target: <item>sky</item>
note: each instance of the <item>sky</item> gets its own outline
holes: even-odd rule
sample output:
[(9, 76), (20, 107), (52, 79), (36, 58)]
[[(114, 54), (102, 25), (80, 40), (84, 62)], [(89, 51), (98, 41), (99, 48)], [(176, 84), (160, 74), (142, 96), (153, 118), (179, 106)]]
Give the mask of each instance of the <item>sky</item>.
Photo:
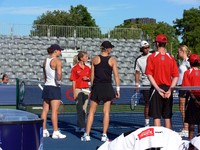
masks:
[(48, 11), (59, 10), (63, 10), (68, 12), (71, 6), (76, 6), (80, 4), (86, 7), (88, 11), (91, 15), (93, 19), (95, 19), (97, 25), (100, 27), (112, 28), (123, 23), (125, 19), (136, 18), (141, 18), (145, 17), (152, 18), (156, 19), (157, 22), (165, 22), (173, 26), (173, 21), (177, 18), (179, 19), (183, 17), (183, 11), (193, 8), (198, 8), (200, 5), (200, 0), (142, 0), (144, 1), (138, 0), (0, 0), (0, 23), (11, 24), (32, 24), (34, 20), (35, 20), (44, 13)]

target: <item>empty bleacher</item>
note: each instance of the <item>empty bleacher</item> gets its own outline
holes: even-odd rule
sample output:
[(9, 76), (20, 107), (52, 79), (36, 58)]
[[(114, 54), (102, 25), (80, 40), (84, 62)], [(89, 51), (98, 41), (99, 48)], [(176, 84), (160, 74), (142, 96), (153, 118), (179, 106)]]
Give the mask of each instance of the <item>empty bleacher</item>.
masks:
[[(63, 65), (63, 73), (64, 71), (63, 78), (65, 83), (69, 83), (69, 76), (71, 69), (73, 57), (79, 50), (87, 51), (90, 58), (100, 53), (100, 46), (101, 42), (105, 39), (89, 38), (79, 38), (75, 39), (71, 38), (63, 38), (65, 37), (60, 38), (52, 37), (53, 38), (45, 37), (15, 37), (11, 37), (7, 36), (5, 37), (0, 37), (0, 65), (1, 73), (7, 73), (9, 76), (11, 78), (25, 78), (33, 80), (43, 80), (42, 65), (44, 60), (48, 55), (46, 49), (50, 44), (57, 43), (64, 47), (66, 49), (62, 53), (61, 57)], [(111, 41), (115, 46), (112, 51), (111, 55), (115, 56), (118, 62), (119, 72), (121, 79), (121, 84), (134, 84), (134, 73), (133, 69), (135, 58), (139, 55), (139, 51), (138, 44), (141, 41), (130, 41), (123, 39), (118, 40), (116, 39), (106, 39)], [(75, 46), (79, 47), (78, 51)], [(13, 79), (10, 81), (15, 82)]]
[(26, 78), (32, 80), (36, 80), (43, 81), (43, 74), (42, 65), (45, 58), (48, 57), (47, 51), (46, 49), (52, 44), (56, 43), (65, 49), (60, 57), (62, 61), (63, 65), (63, 82), (67, 84), (72, 84), (69, 80), (72, 64), (73, 56), (80, 50), (89, 52), (88, 53), (90, 59), (95, 55), (98, 55), (100, 52), (100, 47), (101, 43), (105, 40), (109, 40), (115, 46), (112, 51), (111, 55), (116, 57), (118, 63), (118, 67), (121, 80), (121, 84), (134, 84), (134, 69), (133, 69), (135, 58), (140, 55), (139, 50), (140, 39), (125, 39), (121, 38), (119, 39), (102, 37), (104, 38), (97, 37), (93, 38), (87, 37), (67, 37), (45, 36), (29, 36), (21, 35), (23, 36), (15, 35), (0, 35), (0, 74), (7, 73), (11, 80), (11, 84), (15, 84), (15, 78)]

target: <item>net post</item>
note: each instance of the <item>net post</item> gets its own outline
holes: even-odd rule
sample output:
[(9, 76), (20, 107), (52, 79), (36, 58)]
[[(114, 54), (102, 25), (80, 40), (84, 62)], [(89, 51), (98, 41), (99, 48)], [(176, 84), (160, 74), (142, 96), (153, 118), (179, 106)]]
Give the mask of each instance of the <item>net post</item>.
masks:
[(16, 78), (16, 109), (19, 109), (19, 80), (20, 79)]

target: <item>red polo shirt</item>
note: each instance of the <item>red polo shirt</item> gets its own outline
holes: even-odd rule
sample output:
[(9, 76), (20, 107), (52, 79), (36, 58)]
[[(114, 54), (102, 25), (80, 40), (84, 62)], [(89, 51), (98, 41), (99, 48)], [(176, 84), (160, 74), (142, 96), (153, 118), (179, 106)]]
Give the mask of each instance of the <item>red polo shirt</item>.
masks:
[(179, 76), (177, 63), (173, 57), (167, 53), (162, 54), (159, 52), (154, 52), (153, 54), (149, 56), (147, 60), (147, 64), (145, 74), (150, 75), (152, 75), (154, 79), (158, 86), (159, 85), (165, 85), (170, 86), (172, 81), (173, 76), (174, 77), (178, 77)]
[[(197, 68), (194, 67), (184, 72), (184, 78), (183, 76), (182, 86), (200, 86), (200, 70)], [(200, 90), (192, 90), (193, 94), (196, 96), (200, 96)]]
[(86, 64), (84, 68), (84, 69), (79, 66), (81, 65), (77, 64), (72, 68), (71, 73), (70, 80), (73, 81), (77, 82), (76, 83), (75, 89), (76, 88), (89, 88), (88, 81), (83, 80), (81, 79), (85, 76), (89, 78), (90, 78), (91, 73), (90, 66), (89, 68)]

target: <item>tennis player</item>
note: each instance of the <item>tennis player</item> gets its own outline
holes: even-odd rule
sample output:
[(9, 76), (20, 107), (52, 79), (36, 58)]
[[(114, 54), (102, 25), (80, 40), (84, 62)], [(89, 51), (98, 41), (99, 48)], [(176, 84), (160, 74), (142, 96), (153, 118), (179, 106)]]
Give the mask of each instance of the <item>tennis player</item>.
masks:
[[(103, 111), (104, 115), (103, 122), (103, 132), (100, 140), (104, 142), (109, 140), (107, 134), (108, 126), (109, 128), (110, 112), (111, 100), (115, 98), (119, 98), (120, 96), (120, 86), (119, 88), (120, 83), (119, 74), (118, 76), (117, 62), (115, 58), (110, 56), (111, 51), (114, 46), (108, 41), (104, 41), (101, 45), (100, 50), (101, 48), (101, 54), (93, 57), (92, 61), (91, 72), (91, 81), (92, 87), (90, 100), (90, 106), (88, 118), (87, 120), (86, 131), (82, 137), (81, 138), (82, 141), (90, 141), (90, 132), (93, 122), (96, 109), (100, 101), (103, 101)], [(112, 85), (112, 72), (114, 73), (114, 77), (116, 85), (116, 94), (115, 92)]]
[[(187, 57), (189, 57), (191, 52), (187, 46), (185, 45), (180, 45), (178, 48), (178, 55), (182, 60), (179, 66), (179, 77), (177, 85), (180, 86), (182, 85), (182, 83), (184, 72), (190, 68), (189, 58)], [(188, 137), (188, 123), (185, 122), (185, 108), (187, 103), (188, 97), (187, 91), (185, 90), (179, 90), (179, 109), (182, 115), (183, 124), (183, 128), (179, 134), (179, 135), (184, 137)]]
[[(149, 53), (149, 48), (150, 50), (149, 43), (146, 41), (141, 41), (140, 49), (140, 53), (141, 52), (143, 53), (137, 57), (135, 61), (134, 69), (135, 71), (135, 84), (136, 88), (140, 86), (140, 85), (145, 86), (150, 86), (150, 82), (146, 74), (145, 75), (146, 63), (148, 56), (152, 53)], [(149, 108), (149, 90), (143, 90), (142, 92), (145, 103), (144, 112), (145, 122), (145, 126), (149, 126), (149, 118), (148, 114)], [(138, 92), (137, 90), (136, 92)]]
[(160, 34), (156, 36), (155, 42), (157, 50), (157, 51), (151, 54), (147, 59), (147, 64), (145, 73), (146, 73), (150, 81), (152, 86), (150, 90), (149, 109), (149, 116), (153, 118), (154, 127), (155, 126), (161, 126), (161, 117), (164, 118), (164, 123), (166, 128), (172, 128), (171, 120), (172, 116), (172, 110), (173, 102), (172, 89), (176, 86), (178, 79), (179, 74), (178, 71), (178, 67), (176, 62), (174, 58), (168, 53), (167, 54), (166, 45), (168, 41), (167, 37), (163, 34)]
[(58, 56), (60, 56), (62, 48), (58, 45), (56, 44), (52, 44), (48, 49), (47, 47), (47, 51), (49, 55), (49, 58), (46, 58), (43, 64), (43, 69), (45, 84), (42, 94), (43, 102), (43, 110), (41, 116), (41, 117), (43, 120), (43, 137), (48, 137), (50, 136), (49, 131), (48, 131), (46, 126), (47, 120), (47, 115), (49, 111), (50, 107), (52, 112), (51, 117), (53, 127), (53, 131), (52, 138), (55, 139), (61, 139), (66, 138), (66, 135), (63, 134), (59, 131), (58, 126), (58, 112), (60, 104), (61, 96), (61, 90), (60, 86), (62, 77), (62, 63)]

